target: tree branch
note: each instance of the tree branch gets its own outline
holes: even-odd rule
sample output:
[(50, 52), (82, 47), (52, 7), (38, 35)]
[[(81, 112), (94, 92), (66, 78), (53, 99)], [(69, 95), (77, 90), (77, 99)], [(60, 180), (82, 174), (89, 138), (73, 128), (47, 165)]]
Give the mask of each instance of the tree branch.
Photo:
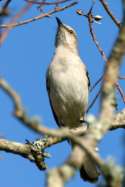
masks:
[(108, 14), (116, 25), (116, 26), (120, 28), (121, 24), (120, 23), (113, 14), (109, 8), (109, 7), (106, 1), (104, 0), (100, 0), (100, 2)]
[(42, 19), (46, 17), (48, 17), (58, 12), (64, 11), (65, 10), (77, 4), (77, 1), (75, 1), (71, 3), (70, 4), (63, 7), (57, 7), (53, 10), (52, 10), (47, 13), (43, 13), (35, 17), (22, 21), (16, 23), (8, 24), (4, 24), (0, 25), (0, 28), (10, 28), (11, 27), (12, 28), (18, 26), (24, 25), (38, 20)]

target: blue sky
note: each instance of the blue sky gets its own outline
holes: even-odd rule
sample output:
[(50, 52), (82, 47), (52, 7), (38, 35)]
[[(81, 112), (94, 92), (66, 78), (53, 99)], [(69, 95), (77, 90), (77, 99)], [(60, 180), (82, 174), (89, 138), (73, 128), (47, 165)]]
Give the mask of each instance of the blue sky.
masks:
[[(86, 13), (91, 5), (91, 1), (89, 0), (82, 1), (76, 6), (70, 9), (39, 21), (28, 24), (24, 26), (18, 27), (12, 30), (5, 41), (0, 50), (1, 61), (0, 62), (0, 76), (4, 77), (14, 89), (18, 92), (21, 97), (26, 110), (30, 116), (39, 116), (43, 124), (51, 128), (57, 128), (50, 107), (46, 90), (45, 79), (46, 70), (52, 58), (54, 51), (54, 42), (57, 25), (55, 18), (56, 15), (65, 23), (73, 27), (76, 31), (78, 36), (80, 55), (86, 65), (90, 75), (92, 85), (99, 77), (102, 73), (104, 68), (104, 63), (97, 49), (92, 41), (86, 19), (80, 16), (75, 13), (76, 9), (83, 9)], [(1, 186), (6, 187), (10, 186), (11, 187), (40, 187), (44, 186), (44, 181), (45, 177), (44, 172), (39, 171), (34, 164), (31, 163), (27, 160), (21, 157), (10, 154), (0, 153)], [(12, 112), (13, 106), (11, 100), (0, 89), (0, 99), (1, 103), (0, 112), (0, 135), (8, 139), (25, 143), (25, 139), (34, 140), (39, 137), (38, 135), (26, 128), (12, 116)], [(102, 24), (94, 24), (94, 28), (98, 39), (107, 56), (109, 55), (112, 46), (118, 33), (118, 30), (112, 21), (107, 15), (98, 0), (94, 8), (94, 13), (103, 16)], [(123, 164), (123, 130), (116, 130), (108, 133), (99, 145), (101, 157), (105, 158), (113, 156), (117, 164)], [(70, 150), (69, 146), (65, 141), (46, 150), (52, 155), (52, 158), (45, 160), (51, 168), (61, 164), (68, 156)], [(121, 1), (114, 2), (113, 0), (108, 1), (108, 2), (112, 10), (119, 20), (121, 20)], [(95, 186), (88, 183), (84, 183), (79, 177), (78, 173), (71, 182), (67, 183), (66, 187), (82, 186), (86, 187)], [(23, 4), (22, 1), (13, 0), (11, 7), (12, 13)], [(35, 7), (21, 19), (25, 19), (39, 14)], [(99, 109), (99, 98), (98, 101), (91, 110), (90, 113), (98, 115)], [(118, 93), (118, 110), (121, 110), (124, 106)], [(125, 75), (125, 63), (122, 64), (121, 71), (121, 75)], [(94, 93), (89, 96), (91, 101), (97, 90), (95, 89)], [(122, 86), (125, 90), (125, 81), (120, 81)]]

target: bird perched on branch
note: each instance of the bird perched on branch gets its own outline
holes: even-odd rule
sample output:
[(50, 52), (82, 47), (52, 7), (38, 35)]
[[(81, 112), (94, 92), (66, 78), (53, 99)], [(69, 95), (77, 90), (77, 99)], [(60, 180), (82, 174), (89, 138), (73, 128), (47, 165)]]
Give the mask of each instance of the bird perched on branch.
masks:
[[(81, 119), (84, 120), (84, 116), (88, 102), (89, 82), (88, 72), (87, 71), (85, 65), (80, 58), (77, 43), (77, 37), (75, 31), (70, 26), (63, 24), (59, 18), (55, 18), (57, 19), (58, 26), (55, 43), (55, 47), (56, 47), (54, 56), (51, 63), (48, 68), (47, 75), (47, 89), (52, 110), (56, 121), (59, 127), (66, 127), (73, 128), (78, 127), (82, 125)], [(90, 159), (86, 159), (85, 164), (81, 167), (80, 172), (81, 176), (84, 180), (88, 180), (92, 182), (97, 180), (98, 174), (95, 163)]]

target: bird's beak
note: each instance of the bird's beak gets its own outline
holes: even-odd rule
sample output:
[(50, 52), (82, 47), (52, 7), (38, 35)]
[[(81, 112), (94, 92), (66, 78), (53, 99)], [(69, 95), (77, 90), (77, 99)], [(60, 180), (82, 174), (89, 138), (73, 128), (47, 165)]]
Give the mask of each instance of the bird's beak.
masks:
[(58, 26), (63, 25), (62, 21), (57, 17), (56, 16), (56, 20), (58, 24)]

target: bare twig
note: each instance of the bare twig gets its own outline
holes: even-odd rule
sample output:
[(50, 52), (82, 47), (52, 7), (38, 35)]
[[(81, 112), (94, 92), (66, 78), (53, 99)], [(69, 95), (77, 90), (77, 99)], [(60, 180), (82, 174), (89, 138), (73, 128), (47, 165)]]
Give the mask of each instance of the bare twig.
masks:
[(119, 92), (122, 99), (125, 105), (125, 94), (123, 90), (119, 84), (117, 83), (116, 82), (116, 86)]
[(93, 84), (95, 85), (92, 85), (91, 89), (90, 87), (90, 92), (92, 92), (97, 85), (103, 80), (103, 76), (102, 76)]
[(107, 62), (107, 58), (103, 50), (100, 46), (99, 43), (96, 38), (96, 33), (95, 35), (94, 31), (92, 27), (92, 23), (91, 20), (92, 14), (90, 11), (88, 14), (88, 19), (89, 27), (92, 38), (94, 42), (102, 57), (105, 62)]
[[(82, 16), (85, 16), (88, 20), (89, 25), (90, 33), (95, 44), (103, 59), (107, 64), (107, 58), (103, 50), (100, 46), (99, 43), (96, 38), (96, 34), (95, 34), (93, 29), (92, 26), (92, 25), (94, 22), (95, 17), (92, 12), (94, 4), (95, 3), (93, 3), (88, 13), (87, 14), (83, 14), (82, 10), (78, 10), (76, 11), (77, 13), (78, 14)], [(92, 101), (90, 105), (87, 110), (87, 112), (89, 111), (92, 106), (93, 106), (97, 99), (99, 95), (99, 92), (98, 92)], [(90, 89), (90, 93), (103, 79), (103, 76), (102, 75)], [(121, 88), (119, 84), (120, 83), (116, 83), (116, 87), (118, 90), (123, 100), (124, 103), (123, 91), (119, 88)]]
[(72, 1), (70, 0), (58, 0), (54, 2), (41, 2), (30, 0), (25, 0), (25, 1), (33, 4), (46, 5), (57, 5), (68, 2), (68, 1)]
[(6, 0), (4, 4), (2, 9), (6, 9), (8, 7), (12, 0)]
[(101, 3), (108, 14), (116, 25), (116, 26), (120, 28), (121, 24), (116, 18), (111, 11), (106, 1), (104, 0), (100, 0), (100, 4)]
[(32, 5), (33, 4), (29, 3), (27, 4), (22, 8), (21, 9), (11, 20), (9, 24), (10, 25), (2, 34), (0, 38), (0, 45), (1, 45), (9, 33), (10, 30), (12, 29), (11, 24), (14, 24), (16, 20), (22, 16), (24, 14), (31, 8)]
[(74, 3), (70, 3), (70, 4), (63, 7), (57, 7), (56, 9), (52, 10), (47, 13), (44, 13), (43, 15), (43, 13), (38, 16), (32, 18), (22, 21), (16, 23), (8, 24), (4, 24), (0, 25), (0, 28), (7, 28), (11, 27), (12, 28), (18, 26), (24, 25), (38, 20), (42, 19), (46, 17), (48, 17), (58, 12), (64, 11), (64, 10), (69, 8), (77, 4), (77, 1), (72, 2)]
[[(117, 82), (115, 85), (124, 103), (125, 103), (125, 94), (119, 83)], [(87, 111), (85, 112), (89, 113), (88, 112), (92, 107), (95, 103), (99, 95), (99, 92), (98, 92), (88, 107)], [(97, 85), (102, 81), (103, 81), (103, 76), (101, 76), (94, 84), (90, 89), (90, 92), (92, 92)], [(125, 80), (125, 77), (123, 76), (122, 76), (117, 77), (121, 80)]]
[(121, 80), (125, 80), (125, 76), (119, 76), (120, 81)]
[(12, 0), (6, 0), (1, 10), (0, 11), (0, 16), (4, 16), (8, 15), (8, 7)]
[(96, 38), (96, 33), (95, 35), (94, 31), (92, 27), (93, 22), (94, 24), (95, 18), (95, 17), (92, 12), (93, 11), (94, 3), (93, 3), (90, 9), (87, 14), (84, 14), (82, 10), (77, 10), (76, 13), (81, 16), (83, 16), (87, 18), (89, 24), (89, 28), (91, 36), (96, 46), (102, 57), (105, 62), (107, 62), (107, 58), (103, 50), (100, 46), (99, 43)]
[(88, 113), (91, 108), (92, 108), (100, 94), (101, 94), (101, 87), (99, 90), (92, 101), (88, 107), (86, 112)]

